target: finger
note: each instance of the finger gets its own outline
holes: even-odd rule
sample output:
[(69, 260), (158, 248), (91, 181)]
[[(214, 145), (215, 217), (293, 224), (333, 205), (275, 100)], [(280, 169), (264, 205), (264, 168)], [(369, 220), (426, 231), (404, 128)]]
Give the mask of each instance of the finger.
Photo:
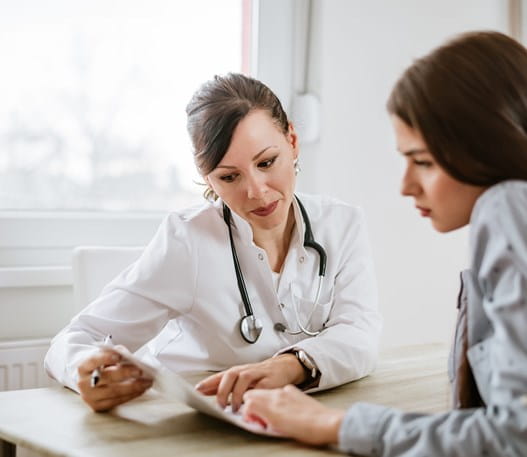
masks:
[(233, 412), (237, 412), (242, 403), (244, 393), (254, 386), (260, 379), (258, 379), (266, 375), (258, 371), (248, 369), (250, 370), (245, 370), (240, 373), (239, 374), (234, 385), (232, 389), (231, 396), (231, 404)]
[(268, 426), (267, 422), (260, 417), (253, 414), (249, 414), (249, 415), (244, 416), (244, 420), (247, 422), (257, 423), (258, 424), (264, 428), (267, 428)]
[(115, 352), (106, 349), (98, 352), (93, 355), (82, 362), (78, 367), (78, 373), (80, 377), (86, 376), (91, 374), (95, 369), (104, 366), (113, 365), (117, 363), (121, 358), (121, 356)]
[[(133, 378), (136, 379), (141, 378), (143, 374), (141, 370), (136, 366), (132, 364), (119, 364), (106, 367), (100, 371), (100, 376), (98, 384), (100, 386), (108, 384), (117, 383)], [(144, 378), (148, 378), (146, 375)]]
[(267, 406), (269, 402), (267, 399), (271, 393), (270, 391), (256, 390), (252, 390), (245, 393), (243, 397), (244, 402), (241, 411), (243, 419), (250, 422), (255, 420), (256, 417), (259, 422), (263, 423), (267, 426), (268, 422), (266, 418), (267, 414)]
[(252, 401), (252, 403), (259, 402), (266, 402), (268, 398), (276, 392), (274, 391), (281, 390), (279, 389), (266, 390), (262, 389), (254, 388), (254, 389), (246, 391), (243, 396), (243, 401), (245, 405)]
[(235, 384), (238, 377), (238, 371), (232, 370), (227, 370), (223, 375), (220, 382), (218, 386), (216, 395), (218, 404), (223, 408), (227, 406), (230, 394)]
[(138, 376), (133, 376), (133, 374), (141, 371), (136, 368), (131, 368), (130, 366), (118, 364), (99, 369), (99, 377), (95, 386), (92, 381), (92, 374), (90, 373), (82, 377), (79, 377), (77, 384), (80, 391), (85, 392), (95, 389), (119, 384), (130, 380), (149, 379), (151, 378), (143, 377), (139, 374)]
[(146, 379), (136, 379), (134, 380), (128, 380), (120, 383), (116, 383), (93, 388), (86, 388), (81, 391), (81, 395), (84, 401), (91, 405), (93, 405), (105, 400), (132, 395), (140, 394), (152, 386), (152, 380)]
[(223, 376), (225, 372), (221, 372), (210, 376), (199, 382), (194, 388), (205, 395), (212, 395), (216, 394), (218, 387)]

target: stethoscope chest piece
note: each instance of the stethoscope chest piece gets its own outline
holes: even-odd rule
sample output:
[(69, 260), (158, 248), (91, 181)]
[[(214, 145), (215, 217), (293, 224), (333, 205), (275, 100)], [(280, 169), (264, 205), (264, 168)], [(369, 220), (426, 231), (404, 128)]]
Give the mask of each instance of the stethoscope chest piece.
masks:
[(262, 331), (263, 326), (260, 320), (253, 315), (247, 315), (242, 317), (239, 324), (241, 334), (244, 340), (249, 343), (255, 343), (259, 337)]

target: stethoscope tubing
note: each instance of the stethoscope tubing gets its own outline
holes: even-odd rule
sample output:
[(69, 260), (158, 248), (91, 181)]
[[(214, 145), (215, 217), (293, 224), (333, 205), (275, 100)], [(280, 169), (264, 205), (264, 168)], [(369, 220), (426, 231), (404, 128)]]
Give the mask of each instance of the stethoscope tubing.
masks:
[[(256, 342), (262, 330), (261, 322), (254, 315), (237, 255), (232, 233), (231, 222), (231, 211), (227, 205), (223, 204), (223, 217), (226, 224), (228, 226), (229, 238), (233, 260), (238, 286), (244, 307), (245, 315), (241, 318), (239, 327), (241, 335), (245, 341), (252, 344)], [(278, 323), (274, 326), (275, 330), (293, 335), (297, 335), (303, 333), (309, 336), (317, 336), (321, 331), (313, 331), (309, 330), (310, 323), (315, 310), (318, 305), (322, 288), (323, 281), (326, 271), (327, 255), (323, 247), (318, 243), (314, 239), (309, 218), (305, 209), (299, 198), (295, 194), (295, 197), (301, 212), (305, 227), (304, 239), (303, 246), (314, 249), (319, 254), (319, 280), (315, 300), (306, 322), (305, 326), (301, 324), (296, 305), (294, 302), (293, 306), (298, 326), (300, 330), (296, 331), (289, 330), (284, 324)]]

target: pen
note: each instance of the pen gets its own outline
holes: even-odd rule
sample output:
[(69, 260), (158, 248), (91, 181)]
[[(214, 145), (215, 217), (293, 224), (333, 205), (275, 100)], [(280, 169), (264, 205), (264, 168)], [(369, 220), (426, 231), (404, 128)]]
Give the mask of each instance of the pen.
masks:
[[(99, 381), (101, 376), (101, 372), (103, 369), (103, 367), (97, 367), (92, 371), (90, 380), (90, 384), (92, 388), (96, 386), (97, 385)], [(103, 345), (111, 345), (112, 343), (112, 337), (109, 333), (105, 338), (103, 342)]]

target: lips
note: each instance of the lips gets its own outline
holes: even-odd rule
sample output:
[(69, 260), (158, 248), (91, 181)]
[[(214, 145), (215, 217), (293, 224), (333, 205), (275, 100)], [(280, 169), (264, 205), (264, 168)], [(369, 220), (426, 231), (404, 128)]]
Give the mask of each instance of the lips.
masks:
[(422, 217), (429, 217), (431, 212), (431, 209), (426, 208), (422, 207), (416, 205), (416, 208), (419, 210)]
[(270, 204), (264, 207), (260, 207), (253, 210), (250, 212), (258, 216), (264, 217), (270, 215), (276, 208), (278, 204), (278, 201), (275, 201)]

